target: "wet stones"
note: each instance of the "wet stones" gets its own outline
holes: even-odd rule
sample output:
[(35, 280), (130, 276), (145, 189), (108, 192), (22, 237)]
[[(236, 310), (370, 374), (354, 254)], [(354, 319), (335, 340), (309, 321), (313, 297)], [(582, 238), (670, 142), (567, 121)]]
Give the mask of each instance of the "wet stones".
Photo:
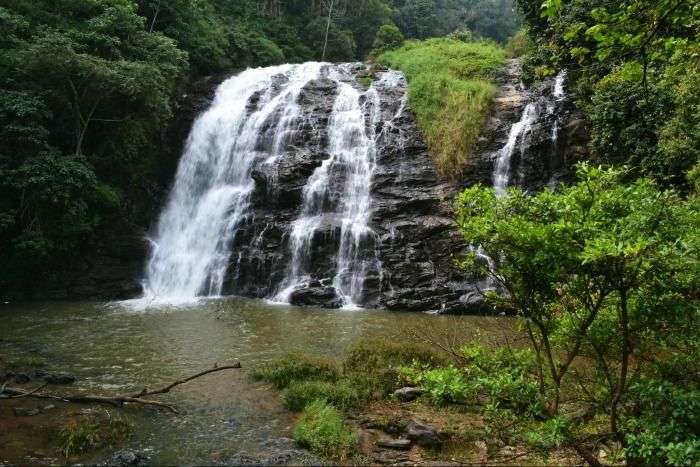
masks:
[(434, 429), (418, 421), (413, 421), (408, 426), (406, 435), (408, 439), (415, 442), (421, 446), (426, 447), (432, 447), (437, 446), (441, 443), (438, 432)]
[(292, 305), (303, 306), (316, 306), (328, 308), (339, 308), (343, 306), (343, 302), (338, 296), (335, 287), (325, 287), (320, 285), (315, 287), (302, 288), (293, 292), (290, 297), (290, 302)]
[(75, 376), (69, 373), (50, 373), (43, 378), (48, 384), (63, 385), (71, 384), (77, 380)]
[(407, 439), (382, 439), (377, 442), (377, 446), (384, 448), (391, 449), (402, 450), (406, 450), (410, 449), (411, 445), (411, 440)]

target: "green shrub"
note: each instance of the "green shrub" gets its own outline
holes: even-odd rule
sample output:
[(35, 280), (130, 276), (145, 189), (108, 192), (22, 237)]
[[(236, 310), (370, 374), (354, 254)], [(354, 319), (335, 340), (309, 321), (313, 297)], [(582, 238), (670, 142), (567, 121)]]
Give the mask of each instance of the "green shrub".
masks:
[(427, 392), (433, 402), (438, 405), (461, 402), (465, 401), (470, 388), (465, 380), (465, 376), (463, 372), (452, 365), (442, 368), (427, 369), (423, 371), (417, 370), (414, 368), (406, 369), (402, 369), (402, 374), (407, 377), (412, 384), (416, 384)]
[(634, 408), (625, 420), (627, 458), (636, 459), (641, 465), (668, 465), (679, 466), (700, 464), (700, 440), (698, 436), (698, 427), (700, 427), (700, 391), (695, 384), (683, 384), (683, 388), (668, 381), (649, 378), (645, 378), (630, 388), (631, 399), (634, 403)]
[(322, 400), (341, 410), (345, 411), (359, 405), (360, 401), (360, 396), (357, 390), (346, 382), (342, 381), (335, 382), (319, 381), (293, 381), (287, 388), (283, 395), (284, 404), (287, 409), (297, 412), (301, 410), (314, 400)]
[(336, 365), (332, 360), (325, 358), (312, 356), (301, 352), (291, 352), (272, 362), (254, 370), (251, 375), (254, 380), (272, 383), (276, 388), (281, 389), (289, 386), (292, 381), (299, 380), (328, 381), (335, 381), (338, 376), (338, 371)]
[(380, 27), (377, 33), (373, 46), (373, 53), (378, 53), (397, 48), (401, 46), (405, 39), (403, 35), (397, 26), (393, 24), (387, 24)]
[(633, 64), (607, 76), (595, 85), (591, 103), (587, 111), (592, 127), (592, 146), (599, 161), (606, 164), (627, 164), (635, 171), (634, 175), (646, 175), (661, 180), (670, 171), (658, 147), (661, 125), (673, 111), (673, 101), (670, 92), (664, 86), (650, 82), (646, 90), (642, 82), (642, 68)]
[(294, 439), (301, 445), (309, 448), (313, 452), (324, 457), (341, 461), (346, 459), (354, 453), (358, 439), (352, 430), (346, 426), (339, 411), (322, 400), (317, 400), (307, 405), (299, 421), (294, 430)]
[(434, 38), (422, 42), (408, 41), (399, 49), (386, 52), (377, 58), (380, 63), (405, 72), (409, 85), (409, 101), (426, 139), (431, 154), (441, 175), (455, 178), (459, 176), (485, 121), (493, 98), (497, 91), (492, 81), (493, 73), (504, 64), (505, 54), (502, 48), (491, 42), (467, 42), (446, 38)]
[(349, 349), (343, 363), (344, 376), (360, 393), (363, 399), (380, 398), (389, 394), (396, 388), (398, 373), (398, 368), (412, 362), (436, 366), (447, 363), (446, 357), (424, 344), (412, 342), (399, 342), (376, 339), (362, 339)]
[(59, 432), (59, 442), (61, 447), (61, 451), (65, 457), (69, 457), (89, 452), (98, 448), (111, 446), (118, 442), (125, 440), (130, 434), (132, 427), (128, 421), (118, 417), (112, 417), (107, 421), (103, 421), (96, 417), (82, 418), (69, 421)]
[(525, 29), (521, 29), (513, 36), (509, 39), (505, 46), (505, 51), (508, 57), (513, 58), (517, 58), (525, 55), (534, 47)]

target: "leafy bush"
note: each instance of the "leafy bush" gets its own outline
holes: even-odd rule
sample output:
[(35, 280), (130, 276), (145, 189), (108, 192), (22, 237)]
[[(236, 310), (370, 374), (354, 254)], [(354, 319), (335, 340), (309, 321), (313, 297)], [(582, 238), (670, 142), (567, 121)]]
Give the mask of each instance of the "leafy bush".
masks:
[(346, 382), (341, 380), (337, 382), (317, 381), (293, 381), (283, 393), (283, 398), (286, 409), (297, 412), (300, 411), (310, 403), (315, 400), (321, 400), (341, 410), (345, 411), (359, 405), (360, 401), (360, 396), (357, 390)]
[(508, 57), (513, 58), (517, 58), (523, 56), (529, 52), (530, 52), (533, 47), (532, 42), (525, 29), (521, 29), (513, 36), (509, 39), (505, 46), (505, 51)]
[(378, 57), (379, 62), (404, 72), (409, 82), (409, 99), (432, 155), (441, 174), (445, 176), (458, 177), (485, 120), (496, 90), (492, 82), (492, 74), (504, 63), (505, 53), (499, 46), (488, 42), (475, 42), (469, 43), (447, 38), (436, 38), (421, 42), (411, 41), (396, 50), (386, 52)]
[(322, 400), (316, 400), (307, 405), (299, 421), (294, 430), (294, 439), (301, 445), (309, 448), (315, 453), (328, 458), (343, 461), (355, 452), (358, 439), (352, 430), (346, 426), (339, 411)]
[(422, 371), (418, 371), (414, 368), (402, 368), (402, 375), (411, 383), (417, 385), (425, 390), (435, 404), (442, 405), (450, 403), (463, 402), (469, 390), (469, 386), (465, 381), (465, 376), (463, 372), (455, 367), (451, 365), (443, 368), (426, 369)]
[(279, 389), (285, 388), (290, 385), (293, 381), (299, 380), (328, 381), (332, 382), (336, 380), (338, 376), (338, 371), (336, 365), (332, 360), (324, 358), (312, 356), (301, 352), (291, 352), (277, 360), (254, 370), (250, 376), (255, 380), (269, 382)]
[(681, 388), (668, 381), (646, 378), (630, 388), (630, 398), (635, 405), (626, 422), (626, 449), (628, 458), (636, 459), (647, 465), (668, 465), (679, 466), (700, 464), (700, 440), (698, 436), (698, 427), (700, 427), (700, 390), (693, 384)]
[(392, 24), (387, 24), (380, 27), (377, 33), (377, 35), (373, 44), (373, 53), (379, 53), (400, 47), (404, 41), (404, 36), (396, 25)]
[(642, 71), (640, 66), (629, 66), (607, 76), (595, 85), (591, 104), (587, 112), (591, 122), (592, 132), (592, 145), (599, 161), (608, 164), (629, 164), (635, 171), (635, 175), (650, 175), (661, 179), (669, 172), (663, 157), (658, 148), (659, 134), (662, 127), (661, 123), (672, 113), (673, 101), (669, 90), (659, 84), (649, 84), (646, 90), (642, 82)]

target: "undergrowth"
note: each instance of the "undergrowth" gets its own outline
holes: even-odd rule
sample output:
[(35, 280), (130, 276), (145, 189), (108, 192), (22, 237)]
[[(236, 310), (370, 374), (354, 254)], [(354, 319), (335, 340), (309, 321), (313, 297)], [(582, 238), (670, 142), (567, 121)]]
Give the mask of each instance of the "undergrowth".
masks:
[(434, 38), (423, 41), (410, 41), (398, 49), (385, 52), (376, 59), (379, 63), (404, 72), (409, 84), (409, 100), (439, 171), (444, 176), (455, 178), (459, 176), (484, 123), (497, 90), (492, 81), (494, 73), (505, 62), (505, 52), (499, 45), (489, 42), (467, 42), (446, 38)]
[(120, 417), (112, 416), (107, 420), (96, 417), (82, 417), (74, 420), (70, 420), (59, 432), (59, 441), (62, 454), (67, 458), (86, 453), (100, 448), (112, 446), (127, 439), (132, 430), (132, 425), (125, 419)]
[(344, 423), (342, 414), (336, 408), (321, 400), (316, 400), (307, 405), (294, 431), (294, 439), (301, 445), (307, 447), (313, 452), (327, 458), (342, 461), (350, 457), (356, 450), (358, 439), (353, 430)]

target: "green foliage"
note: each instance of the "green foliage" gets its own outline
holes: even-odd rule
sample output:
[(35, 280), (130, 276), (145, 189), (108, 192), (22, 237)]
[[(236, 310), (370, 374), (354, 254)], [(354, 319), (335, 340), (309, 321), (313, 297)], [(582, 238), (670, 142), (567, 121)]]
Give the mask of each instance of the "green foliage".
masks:
[(505, 46), (505, 51), (508, 57), (515, 58), (521, 57), (529, 53), (533, 48), (532, 42), (525, 29), (521, 29), (513, 36), (509, 39)]
[[(696, 355), (698, 306), (699, 250), (700, 213), (695, 196), (685, 200), (672, 190), (662, 191), (652, 180), (640, 179), (625, 185), (622, 172), (612, 169), (604, 170), (583, 164), (578, 167), (579, 182), (556, 193), (546, 190), (532, 197), (514, 188), (498, 198), (492, 189), (470, 188), (461, 193), (458, 202), (459, 223), (467, 240), (480, 245), (491, 257), (500, 258), (497, 273), (487, 270), (472, 257), (465, 260), (465, 266), (481, 268), (510, 294), (490, 295), (490, 300), (510, 309), (522, 316), (534, 352), (539, 391), (549, 418), (560, 415), (561, 388), (568, 381), (571, 362), (585, 354), (595, 362), (597, 389), (588, 393), (609, 417), (610, 429), (621, 440), (624, 430), (621, 420), (626, 417), (644, 419), (639, 412), (629, 412), (624, 402), (635, 396), (627, 392), (641, 375), (649, 375), (658, 364), (674, 354)], [(660, 348), (669, 349), (662, 357), (653, 358)], [(637, 360), (635, 374), (629, 372), (632, 359)], [(680, 442), (660, 435), (664, 442)], [(682, 378), (677, 374), (668, 378), (678, 381)], [(642, 411), (652, 410), (648, 404)], [(639, 407), (645, 407), (643, 397)]]
[(375, 54), (394, 49), (400, 47), (404, 41), (404, 37), (400, 30), (394, 24), (387, 24), (380, 27), (372, 47)]
[(272, 384), (279, 389), (285, 388), (295, 381), (317, 381), (334, 382), (338, 377), (338, 371), (334, 362), (328, 359), (309, 355), (301, 352), (291, 352), (276, 360), (254, 370), (250, 376), (257, 381), (264, 381)]
[(418, 386), (426, 391), (433, 403), (437, 405), (442, 405), (452, 403), (464, 402), (469, 388), (466, 382), (464, 373), (459, 369), (452, 365), (442, 368), (434, 368), (418, 369), (414, 367), (401, 368), (401, 376), (411, 384)]
[(700, 461), (700, 441), (697, 430), (700, 425), (700, 389), (694, 384), (678, 386), (667, 380), (645, 378), (630, 388), (630, 399), (634, 401), (635, 408), (626, 421), (626, 448), (628, 457), (638, 460), (647, 465), (670, 465), (674, 466), (697, 465)]
[(698, 159), (697, 94), (689, 90), (697, 87), (696, 73), (700, 56), (700, 9), (693, 2), (661, 0), (646, 1), (628, 0), (613, 2), (602, 0), (517, 0), (535, 46), (527, 56), (524, 64), (525, 82), (530, 85), (533, 80), (551, 76), (564, 67), (568, 70), (570, 84), (593, 126), (594, 139), (593, 145), (599, 159), (606, 163), (627, 163), (636, 175), (651, 176), (661, 182), (686, 190), (685, 175)]
[(692, 67), (680, 73), (671, 93), (675, 96), (675, 115), (666, 122), (660, 130), (658, 144), (659, 150), (663, 157), (663, 174), (665, 178), (675, 185), (686, 188), (687, 184), (684, 175), (700, 162), (700, 95), (697, 91), (700, 87), (700, 72)]
[(82, 417), (70, 421), (59, 431), (59, 440), (61, 447), (61, 451), (66, 458), (86, 453), (94, 450), (100, 448), (113, 446), (117, 443), (124, 441), (129, 435), (132, 429), (131, 423), (120, 417), (111, 417), (107, 420), (102, 420), (95, 417)]
[(645, 89), (642, 83), (642, 71), (640, 66), (629, 66), (605, 77), (595, 85), (591, 104), (588, 111), (592, 132), (592, 145), (598, 160), (608, 164), (626, 164), (635, 169), (633, 175), (653, 176), (662, 180), (667, 177), (673, 176), (675, 171), (668, 166), (658, 147), (659, 134), (663, 127), (660, 123), (673, 111), (673, 101), (671, 93), (662, 85), (651, 85)]
[(513, 10), (513, 0), (393, 0), (395, 11), (394, 19), (406, 37), (417, 39), (424, 39), (432, 37), (444, 36), (462, 28), (466, 28), (481, 37), (493, 39), (502, 43), (518, 30), (519, 22), (518, 16)]
[(361, 401), (357, 389), (349, 385), (347, 381), (330, 382), (326, 381), (305, 381), (292, 381), (283, 394), (283, 400), (286, 408), (291, 411), (298, 412), (315, 400), (321, 400), (343, 411), (347, 411), (352, 408), (359, 406)]
[(433, 367), (429, 365), (416, 363), (400, 368), (400, 375), (408, 384), (416, 385), (425, 390), (432, 402), (438, 405), (453, 403), (476, 403), (480, 401), (500, 407), (514, 410), (518, 414), (533, 414), (541, 412), (541, 408), (536, 381), (533, 375), (536, 370), (534, 356), (528, 350), (514, 350), (506, 348), (488, 349), (478, 344), (473, 344), (460, 349), (464, 358), (462, 366)]
[(361, 393), (364, 399), (369, 400), (385, 396), (393, 392), (396, 388), (399, 367), (413, 361), (419, 364), (429, 364), (434, 365), (445, 362), (445, 358), (429, 347), (421, 343), (405, 342), (396, 342), (387, 340), (363, 339), (353, 345), (346, 354), (343, 363), (343, 374)]
[(399, 49), (386, 52), (377, 58), (379, 62), (404, 72), (409, 82), (409, 99), (428, 144), (432, 156), (443, 176), (458, 177), (484, 122), (496, 91), (491, 79), (495, 70), (502, 66), (505, 56), (503, 50), (494, 44), (485, 42), (469, 43), (443, 38), (417, 42), (409, 42)]
[(316, 400), (306, 406), (294, 430), (294, 439), (301, 445), (309, 448), (313, 452), (326, 458), (342, 461), (348, 458), (355, 452), (357, 444), (357, 437), (351, 429), (345, 425), (341, 414), (334, 408), (321, 400)]

